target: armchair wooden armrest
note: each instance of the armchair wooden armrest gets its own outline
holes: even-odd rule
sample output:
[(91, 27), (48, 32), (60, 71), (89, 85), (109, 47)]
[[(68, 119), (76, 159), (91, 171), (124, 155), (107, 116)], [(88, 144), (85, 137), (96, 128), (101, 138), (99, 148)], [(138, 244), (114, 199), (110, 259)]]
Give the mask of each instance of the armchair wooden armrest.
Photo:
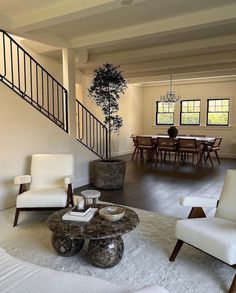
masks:
[(14, 184), (24, 184), (31, 183), (32, 177), (29, 175), (19, 175), (21, 176), (16, 176), (14, 179)]
[(72, 184), (73, 180), (73, 176), (67, 176), (64, 178), (64, 182), (66, 186), (67, 184), (67, 206), (71, 205), (74, 206), (73, 193)]
[(27, 184), (31, 183), (32, 177), (29, 175), (19, 175), (21, 176), (16, 176), (14, 179), (14, 184), (19, 185), (20, 185), (19, 190), (19, 194), (20, 194), (26, 191), (27, 189), (25, 184)]
[(64, 180), (65, 185), (72, 184), (73, 182), (73, 176), (66, 176)]

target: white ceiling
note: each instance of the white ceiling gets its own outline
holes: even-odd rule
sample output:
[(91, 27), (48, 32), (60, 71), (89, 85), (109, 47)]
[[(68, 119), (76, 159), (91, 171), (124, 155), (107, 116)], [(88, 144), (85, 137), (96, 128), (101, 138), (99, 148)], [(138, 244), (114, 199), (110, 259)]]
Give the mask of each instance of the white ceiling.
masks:
[(120, 0), (29, 0), (0, 0), (0, 28), (28, 39), (47, 44), (46, 46), (30, 41), (24, 41), (32, 49), (39, 53), (61, 58), (60, 48), (66, 47), (74, 49), (77, 57), (77, 67), (86, 74), (90, 73), (93, 68), (105, 62), (111, 62), (121, 65), (127, 77), (134, 80), (154, 80), (172, 73), (180, 76), (193, 74), (200, 75), (223, 75), (231, 74), (236, 68), (236, 0), (133, 0), (131, 5), (122, 5)]

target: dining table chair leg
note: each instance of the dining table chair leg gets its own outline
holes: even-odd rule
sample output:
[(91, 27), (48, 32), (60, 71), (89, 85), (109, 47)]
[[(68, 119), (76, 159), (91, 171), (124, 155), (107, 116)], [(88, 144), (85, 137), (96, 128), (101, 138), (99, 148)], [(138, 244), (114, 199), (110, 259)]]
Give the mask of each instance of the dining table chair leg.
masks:
[(208, 157), (211, 163), (212, 167), (214, 166), (210, 153), (209, 151), (208, 153)]
[(166, 157), (167, 151), (164, 151), (164, 162), (166, 162)]
[(161, 152), (160, 150), (161, 164), (163, 161), (162, 150)]
[(176, 166), (177, 156), (177, 152), (178, 154), (177, 150), (175, 153), (174, 160), (174, 164), (172, 165)]
[(133, 160), (135, 155), (137, 151), (137, 147), (135, 147), (132, 157), (132, 161)]
[(221, 164), (219, 158), (217, 151), (215, 151), (215, 154), (218, 161), (219, 165)]

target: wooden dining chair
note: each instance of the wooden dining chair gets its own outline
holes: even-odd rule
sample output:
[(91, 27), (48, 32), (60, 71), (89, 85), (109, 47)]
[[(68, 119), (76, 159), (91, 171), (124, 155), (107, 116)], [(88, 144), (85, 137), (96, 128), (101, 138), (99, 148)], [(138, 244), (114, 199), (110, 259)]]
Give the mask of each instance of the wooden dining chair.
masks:
[(205, 154), (204, 158), (205, 162), (206, 163), (209, 158), (210, 161), (213, 168), (214, 165), (210, 154), (213, 152), (214, 152), (216, 157), (219, 164), (220, 166), (220, 162), (219, 158), (218, 153), (217, 153), (220, 147), (222, 141), (222, 137), (216, 137), (213, 143), (207, 143), (205, 146)]
[(140, 153), (140, 157), (142, 161), (144, 158), (143, 152), (146, 151), (151, 153), (151, 160), (153, 163), (155, 155), (157, 156), (157, 150), (155, 141), (153, 140), (151, 136), (137, 136), (137, 148), (136, 161)]
[[(160, 153), (161, 161), (162, 162), (166, 162), (166, 154), (169, 153), (169, 159), (170, 157), (170, 153), (173, 152), (175, 153), (174, 165), (176, 163), (177, 147), (175, 143), (174, 138), (172, 138), (158, 137), (157, 142), (157, 159), (156, 163), (158, 163), (159, 155)], [(163, 152), (164, 154), (164, 159), (163, 156)]]
[(194, 166), (195, 156), (196, 155), (197, 155), (197, 159), (196, 164), (199, 165), (199, 147), (197, 143), (196, 139), (183, 138), (179, 138), (178, 141), (178, 148), (177, 161), (179, 166), (180, 156), (182, 157), (180, 158), (185, 158), (186, 156), (186, 154), (192, 154), (192, 163)]

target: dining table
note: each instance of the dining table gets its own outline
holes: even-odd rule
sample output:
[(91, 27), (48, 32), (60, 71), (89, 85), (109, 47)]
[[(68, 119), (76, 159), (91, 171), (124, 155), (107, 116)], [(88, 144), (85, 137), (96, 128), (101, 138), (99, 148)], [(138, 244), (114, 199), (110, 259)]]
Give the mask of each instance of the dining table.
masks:
[[(215, 137), (208, 137), (192, 136), (183, 136), (179, 135), (181, 136), (177, 136), (173, 139), (178, 140), (179, 138), (188, 139), (197, 139), (195, 140), (199, 143), (213, 143), (215, 139)], [(144, 134), (140, 134), (142, 135), (132, 135), (131, 138), (135, 138), (136, 136), (149, 137), (153, 137), (151, 138), (155, 141), (157, 141), (158, 138), (169, 138), (169, 136), (167, 135), (155, 135), (149, 134), (151, 135)]]
[[(203, 159), (202, 158), (206, 150), (206, 149), (209, 145), (213, 145), (215, 140), (215, 137), (201, 136), (192, 136), (183, 135), (185, 136), (178, 135), (180, 136), (177, 136), (173, 139), (176, 141), (176, 145), (178, 145), (178, 140), (179, 138), (186, 139), (192, 139), (196, 140), (197, 145), (200, 146), (201, 146), (200, 157), (199, 161)], [(168, 135), (164, 135), (142, 134), (140, 135), (131, 135), (131, 137), (129, 138), (133, 139), (137, 137), (137, 136), (146, 137), (151, 137), (156, 144), (156, 146), (158, 142), (158, 138), (169, 138), (169, 136)], [(147, 157), (149, 161), (151, 157), (151, 152), (147, 152)], [(135, 154), (135, 151), (134, 152)]]

